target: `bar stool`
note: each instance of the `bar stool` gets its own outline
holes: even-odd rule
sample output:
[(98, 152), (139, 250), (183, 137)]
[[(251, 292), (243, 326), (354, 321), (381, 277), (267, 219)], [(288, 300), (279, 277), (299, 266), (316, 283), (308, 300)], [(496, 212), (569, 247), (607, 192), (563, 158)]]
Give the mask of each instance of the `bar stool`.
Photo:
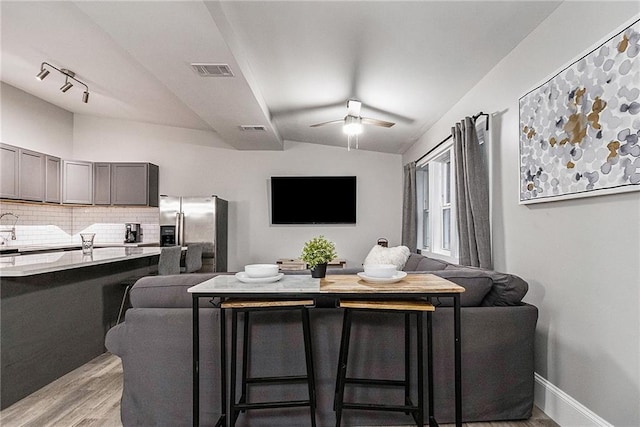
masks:
[[(432, 376), (431, 313), (435, 308), (429, 301), (423, 300), (397, 301), (399, 300), (385, 301), (368, 300), (364, 301), (340, 300), (339, 305), (344, 311), (334, 403), (334, 409), (336, 413), (336, 426), (340, 426), (343, 409), (351, 409), (402, 412), (412, 415), (417, 425), (423, 426), (424, 422), (423, 357), (423, 312), (427, 312), (428, 332), (428, 373), (430, 380)], [(400, 380), (347, 377), (347, 364), (349, 351), (352, 316), (354, 311), (380, 311), (404, 314), (405, 320), (405, 338), (404, 361), (405, 374), (404, 379)], [(344, 391), (347, 384), (358, 386), (404, 387), (404, 405), (399, 405), (371, 403), (344, 402)], [(416, 315), (417, 343), (417, 401), (414, 405), (411, 400), (411, 383), (410, 356), (411, 342), (410, 317), (411, 313)], [(432, 407), (433, 393), (429, 386), (429, 407), (431, 413)]]
[[(255, 409), (289, 408), (309, 406), (312, 426), (316, 426), (315, 414), (316, 408), (315, 376), (313, 364), (310, 324), (308, 308), (314, 306), (314, 300), (241, 300), (231, 299), (221, 303), (220, 308), (232, 310), (231, 376), (230, 393), (230, 415), (231, 425), (234, 426), (240, 412)], [(250, 377), (248, 368), (249, 352), (249, 333), (250, 313), (256, 311), (264, 311), (267, 310), (300, 310), (301, 314), (305, 354), (306, 375), (298, 375), (263, 377)], [(248, 401), (248, 386), (253, 384), (268, 385), (294, 383), (306, 382), (308, 386), (308, 399), (303, 400), (259, 402), (252, 403)], [(243, 312), (244, 327), (243, 332), (241, 382), (241, 397), (236, 402), (236, 395), (238, 324), (238, 312)]]
[(202, 268), (202, 257), (204, 244), (200, 243), (187, 243), (187, 249), (185, 257), (185, 266), (180, 268), (180, 273), (192, 273), (196, 272)]

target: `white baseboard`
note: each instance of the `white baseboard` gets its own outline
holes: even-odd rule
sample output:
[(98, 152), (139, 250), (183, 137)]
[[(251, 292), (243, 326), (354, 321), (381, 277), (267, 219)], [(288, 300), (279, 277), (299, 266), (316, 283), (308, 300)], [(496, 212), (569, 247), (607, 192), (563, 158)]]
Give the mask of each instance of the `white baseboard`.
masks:
[(603, 419), (550, 382), (537, 373), (534, 373), (535, 383), (534, 396), (535, 404), (550, 418), (563, 427), (613, 427), (613, 425)]

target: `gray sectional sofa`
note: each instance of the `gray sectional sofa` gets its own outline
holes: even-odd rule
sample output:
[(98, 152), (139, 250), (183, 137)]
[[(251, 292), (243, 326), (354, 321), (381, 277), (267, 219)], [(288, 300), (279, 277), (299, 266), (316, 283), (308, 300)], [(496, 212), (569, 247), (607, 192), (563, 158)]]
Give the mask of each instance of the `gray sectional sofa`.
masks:
[[(404, 268), (409, 272), (430, 272), (458, 283), (466, 289), (461, 298), (462, 318), (463, 421), (479, 421), (524, 419), (530, 417), (533, 405), (534, 383), (534, 336), (538, 313), (536, 307), (522, 302), (528, 288), (527, 283), (517, 276), (450, 264), (412, 253)], [(125, 321), (110, 330), (106, 338), (106, 348), (123, 359), (124, 387), (121, 403), (122, 422), (126, 426), (186, 426), (192, 423), (192, 382), (191, 299), (186, 288), (213, 277), (214, 273), (147, 277), (139, 280), (130, 291), (132, 307), (126, 312)], [(351, 374), (401, 379), (403, 362), (403, 316), (357, 313), (352, 333), (351, 367), (357, 370)], [(305, 371), (299, 317), (296, 313), (265, 312), (252, 315), (251, 370), (253, 375), (301, 374)], [(317, 390), (317, 421), (319, 426), (335, 425), (332, 407), (342, 315), (341, 310), (332, 307), (333, 301), (322, 301), (310, 311)], [(435, 414), (440, 423), (453, 421), (454, 415), (452, 313), (451, 302), (434, 300), (437, 307), (433, 316), (435, 389)], [(200, 310), (201, 360), (200, 420), (202, 425), (214, 425), (218, 415), (220, 392), (219, 388), (218, 333), (219, 309)], [(237, 426), (309, 426), (308, 408), (251, 412), (240, 415)], [(412, 425), (412, 418), (403, 414), (349, 410), (343, 414), (343, 425)], [(302, 384), (299, 389), (255, 388), (251, 390), (251, 400), (282, 398), (307, 398)], [(369, 399), (401, 402), (402, 396), (397, 390), (359, 389), (350, 391), (360, 401)], [(331, 269), (328, 274), (345, 272)]]

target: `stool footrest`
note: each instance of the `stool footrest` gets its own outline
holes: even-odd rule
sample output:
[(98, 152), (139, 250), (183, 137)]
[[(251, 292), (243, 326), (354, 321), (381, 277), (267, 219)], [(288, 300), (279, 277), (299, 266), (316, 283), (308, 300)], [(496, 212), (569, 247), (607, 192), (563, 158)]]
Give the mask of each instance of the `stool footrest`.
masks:
[(235, 405), (235, 410), (237, 411), (257, 409), (271, 409), (280, 408), (299, 407), (310, 406), (311, 404), (310, 400), (299, 400), (297, 401), (280, 401), (268, 402), (246, 403), (239, 403)]
[(406, 381), (400, 380), (375, 379), (354, 378), (345, 378), (345, 384), (362, 385), (374, 385), (385, 386), (406, 387)]
[(346, 402), (342, 403), (342, 409), (349, 409), (372, 410), (382, 411), (397, 412), (409, 412), (418, 411), (419, 407), (415, 406), (403, 405), (393, 405), (371, 404), (363, 403)]
[(304, 375), (298, 376), (285, 376), (263, 377), (247, 378), (246, 381), (247, 384), (254, 384), (277, 383), (302, 382), (306, 382), (308, 380), (308, 376)]

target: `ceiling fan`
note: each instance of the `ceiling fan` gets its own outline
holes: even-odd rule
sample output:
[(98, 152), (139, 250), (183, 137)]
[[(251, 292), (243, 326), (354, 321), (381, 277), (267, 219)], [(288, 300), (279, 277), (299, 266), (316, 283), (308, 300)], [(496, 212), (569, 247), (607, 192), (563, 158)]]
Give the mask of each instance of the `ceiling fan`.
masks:
[(391, 128), (395, 123), (382, 120), (359, 116), (363, 104), (359, 101), (351, 99), (347, 101), (347, 115), (342, 119), (319, 123), (311, 125), (311, 127), (318, 127), (332, 124), (343, 123), (343, 132), (348, 135), (348, 148), (350, 151), (352, 139), (355, 139), (355, 148), (358, 148), (358, 135), (363, 132), (363, 124)]

